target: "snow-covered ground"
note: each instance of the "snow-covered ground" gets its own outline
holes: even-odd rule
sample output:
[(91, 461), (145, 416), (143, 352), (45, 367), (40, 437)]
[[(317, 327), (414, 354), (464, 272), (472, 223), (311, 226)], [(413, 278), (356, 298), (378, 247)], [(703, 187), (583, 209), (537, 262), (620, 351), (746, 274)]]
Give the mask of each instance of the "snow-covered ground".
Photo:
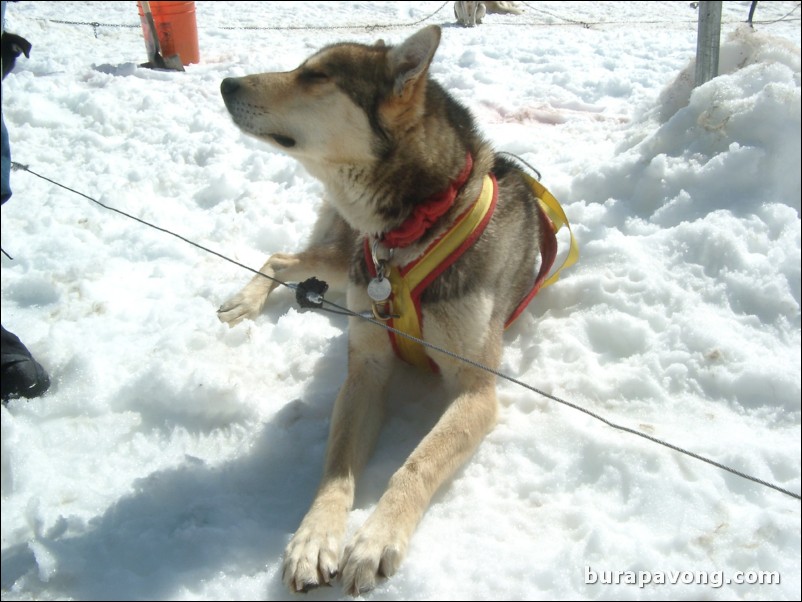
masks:
[[(502, 372), (605, 417), (800, 493), (800, 3), (760, 2), (753, 30), (744, 24), (751, 2), (724, 2), (720, 76), (692, 91), (698, 13), (689, 2), (529, 2), (521, 16), (491, 15), (473, 30), (456, 26), (450, 2), (196, 2), (200, 61), (182, 73), (144, 70), (145, 48), (135, 2), (63, 2), (10, 2), (5, 26), (32, 41), (33, 51), (1, 85), (13, 159), (62, 184), (259, 269), (268, 253), (301, 249), (314, 222), (321, 186), (288, 157), (239, 133), (223, 106), (218, 87), (224, 77), (293, 68), (321, 45), (341, 40), (399, 42), (425, 24), (441, 24), (444, 34), (431, 73), (472, 110), (497, 149), (518, 153), (542, 172), (543, 182), (563, 204), (580, 244), (581, 260), (538, 296), (507, 334)], [(251, 278), (246, 271), (20, 170), (10, 177), (14, 194), (2, 215), (2, 279), (2, 324), (20, 336), (53, 377), (51, 391), (35, 401), (15, 400), (2, 409), (2, 600), (56, 599), (225, 600), (285, 599), (280, 573), (282, 550), (308, 507), (320, 475), (331, 406), (346, 370), (346, 319), (297, 309), (292, 291), (277, 291), (263, 316), (230, 329), (216, 319), (217, 306)], [(364, 598), (377, 600), (552, 599), (800, 599), (800, 503), (796, 499), (625, 433), (506, 381), (499, 381), (500, 422), (467, 465), (441, 490), (421, 523), (399, 573)], [(436, 419), (444, 404), (437, 379), (400, 366), (380, 444), (359, 485), (351, 529), (368, 517), (389, 477)], [(680, 584), (601, 583), (624, 571)], [(312, 592), (307, 600), (344, 599), (337, 586)], [(779, 584), (737, 584), (766, 573)]]

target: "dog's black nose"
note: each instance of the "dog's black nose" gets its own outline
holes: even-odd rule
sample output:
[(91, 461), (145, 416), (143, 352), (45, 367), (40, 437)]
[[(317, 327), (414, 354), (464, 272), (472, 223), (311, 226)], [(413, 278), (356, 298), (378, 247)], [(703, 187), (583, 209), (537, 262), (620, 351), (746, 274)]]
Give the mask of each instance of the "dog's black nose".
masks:
[(229, 95), (234, 93), (240, 88), (240, 84), (238, 78), (225, 78), (222, 82), (220, 87), (222, 95)]

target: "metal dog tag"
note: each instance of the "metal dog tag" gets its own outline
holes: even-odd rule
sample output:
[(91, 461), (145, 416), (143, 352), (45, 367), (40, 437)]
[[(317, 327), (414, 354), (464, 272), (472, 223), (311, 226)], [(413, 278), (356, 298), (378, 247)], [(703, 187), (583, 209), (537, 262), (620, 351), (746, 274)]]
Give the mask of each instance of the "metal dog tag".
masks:
[(392, 286), (388, 278), (374, 278), (369, 283), (367, 289), (368, 294), (372, 300), (379, 302), (387, 300), (390, 296), (392, 292)]

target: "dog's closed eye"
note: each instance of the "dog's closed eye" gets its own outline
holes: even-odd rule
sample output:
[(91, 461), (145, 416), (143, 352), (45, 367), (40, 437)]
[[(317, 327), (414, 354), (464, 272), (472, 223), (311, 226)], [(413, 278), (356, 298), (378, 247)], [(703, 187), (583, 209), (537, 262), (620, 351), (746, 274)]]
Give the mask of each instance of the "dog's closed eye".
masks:
[(303, 70), (299, 75), (299, 80), (304, 83), (313, 84), (325, 83), (330, 79), (328, 75), (322, 71), (314, 70)]

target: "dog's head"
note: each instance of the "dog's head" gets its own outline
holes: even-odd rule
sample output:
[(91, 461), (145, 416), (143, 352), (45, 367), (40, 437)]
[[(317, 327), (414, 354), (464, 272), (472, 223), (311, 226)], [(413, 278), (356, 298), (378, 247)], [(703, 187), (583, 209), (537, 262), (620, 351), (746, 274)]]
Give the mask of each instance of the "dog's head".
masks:
[(21, 36), (11, 33), (3, 32), (0, 42), (2, 53), (2, 80), (13, 70), (17, 58), (23, 53), (27, 59), (30, 57), (31, 43)]
[(324, 162), (332, 164), (361, 163), (374, 160), (381, 155), (382, 148), (411, 127), (424, 112), (424, 99), (428, 69), (440, 40), (440, 27), (431, 26), (421, 30), (397, 46), (387, 46), (381, 41), (374, 45), (347, 43), (331, 45), (314, 54), (293, 71), (261, 74), (223, 80), (220, 91), (234, 121), (244, 132), (277, 146), (303, 162)]

